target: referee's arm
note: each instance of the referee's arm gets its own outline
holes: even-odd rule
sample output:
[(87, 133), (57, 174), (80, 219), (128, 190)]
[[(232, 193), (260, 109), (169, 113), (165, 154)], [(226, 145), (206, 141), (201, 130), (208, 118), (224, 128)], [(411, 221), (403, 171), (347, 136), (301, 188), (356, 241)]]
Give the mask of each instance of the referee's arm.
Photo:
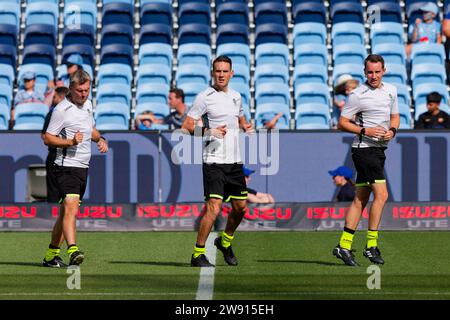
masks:
[[(342, 131), (348, 132), (356, 134), (360, 134), (371, 137), (375, 137), (379, 138), (385, 136), (386, 132), (383, 128), (379, 126), (370, 128), (363, 128), (354, 123), (349, 119), (343, 116), (340, 116), (338, 124), (338, 129)], [(392, 117), (394, 115), (391, 115), (391, 119)]]

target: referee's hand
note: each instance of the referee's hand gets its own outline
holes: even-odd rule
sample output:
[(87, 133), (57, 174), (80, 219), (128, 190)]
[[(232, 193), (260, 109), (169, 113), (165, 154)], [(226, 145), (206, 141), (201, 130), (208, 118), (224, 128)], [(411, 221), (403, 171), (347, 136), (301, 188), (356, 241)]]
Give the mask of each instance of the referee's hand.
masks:
[(208, 130), (210, 135), (211, 135), (219, 139), (223, 139), (223, 138), (227, 132), (227, 130), (226, 125), (223, 125), (216, 128), (210, 129)]
[(72, 140), (73, 144), (73, 145), (77, 145), (81, 143), (82, 143), (83, 139), (83, 134), (78, 130), (75, 134)]
[(104, 139), (100, 138), (100, 139), (97, 143), (98, 151), (101, 153), (105, 153), (107, 152), (109, 148), (108, 149), (108, 145), (107, 143)]

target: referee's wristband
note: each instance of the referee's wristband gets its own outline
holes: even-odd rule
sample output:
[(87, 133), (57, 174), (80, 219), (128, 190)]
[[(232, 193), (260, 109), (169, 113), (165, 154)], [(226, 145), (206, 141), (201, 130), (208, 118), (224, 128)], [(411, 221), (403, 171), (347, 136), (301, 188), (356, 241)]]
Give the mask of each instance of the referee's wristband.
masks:
[(393, 136), (394, 138), (397, 132), (397, 129), (395, 127), (392, 127), (388, 129), (393, 132)]
[(366, 129), (367, 128), (362, 128), (359, 133), (361, 135), (365, 135)]

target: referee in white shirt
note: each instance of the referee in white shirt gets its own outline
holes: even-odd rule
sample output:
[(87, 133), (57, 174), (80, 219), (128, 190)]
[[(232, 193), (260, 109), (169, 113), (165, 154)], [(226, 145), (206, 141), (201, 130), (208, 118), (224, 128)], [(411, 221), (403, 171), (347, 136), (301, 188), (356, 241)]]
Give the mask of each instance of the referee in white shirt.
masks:
[(352, 91), (339, 119), (338, 129), (356, 134), (352, 147), (352, 158), (357, 172), (355, 197), (346, 216), (345, 227), (340, 239), (338, 246), (334, 248), (333, 254), (347, 265), (354, 266), (358, 265), (351, 250), (354, 234), (357, 228), (363, 211), (373, 191), (374, 198), (370, 209), (366, 248), (363, 253), (372, 263), (384, 264), (378, 245), (378, 230), (384, 206), (388, 198), (388, 193), (384, 173), (385, 153), (388, 143), (396, 134), (400, 122), (396, 86), (381, 81), (385, 71), (385, 66), (383, 57), (379, 55), (369, 55), (365, 60), (364, 72), (367, 79), (365, 83)]

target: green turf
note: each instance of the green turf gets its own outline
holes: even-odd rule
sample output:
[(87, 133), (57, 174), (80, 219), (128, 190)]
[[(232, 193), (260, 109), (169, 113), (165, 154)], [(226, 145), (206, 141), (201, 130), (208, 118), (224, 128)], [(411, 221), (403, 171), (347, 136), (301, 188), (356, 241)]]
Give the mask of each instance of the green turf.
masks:
[[(356, 258), (362, 267), (354, 268), (344, 266), (341, 261), (332, 256), (331, 252), (339, 237), (339, 232), (237, 232), (233, 245), (240, 264), (235, 268), (225, 264), (219, 252), (217, 256), (217, 266), (215, 270), (214, 299), (428, 299), (450, 299), (450, 269), (448, 265), (448, 254), (450, 250), (450, 232), (380, 232), (380, 245), (386, 264), (380, 267), (381, 277), (381, 289), (368, 290), (367, 286), (369, 261), (361, 256), (365, 243), (365, 232), (357, 232), (355, 240)], [(69, 290), (66, 285), (69, 275), (65, 269), (44, 268), (40, 266), (49, 238), (49, 233), (0, 233), (0, 299), (195, 299), (199, 278), (199, 269), (190, 267), (189, 262), (196, 236), (195, 232), (88, 233), (78, 233), (78, 246), (86, 252), (86, 259), (81, 268), (81, 290)], [(63, 259), (68, 260), (64, 252)]]

